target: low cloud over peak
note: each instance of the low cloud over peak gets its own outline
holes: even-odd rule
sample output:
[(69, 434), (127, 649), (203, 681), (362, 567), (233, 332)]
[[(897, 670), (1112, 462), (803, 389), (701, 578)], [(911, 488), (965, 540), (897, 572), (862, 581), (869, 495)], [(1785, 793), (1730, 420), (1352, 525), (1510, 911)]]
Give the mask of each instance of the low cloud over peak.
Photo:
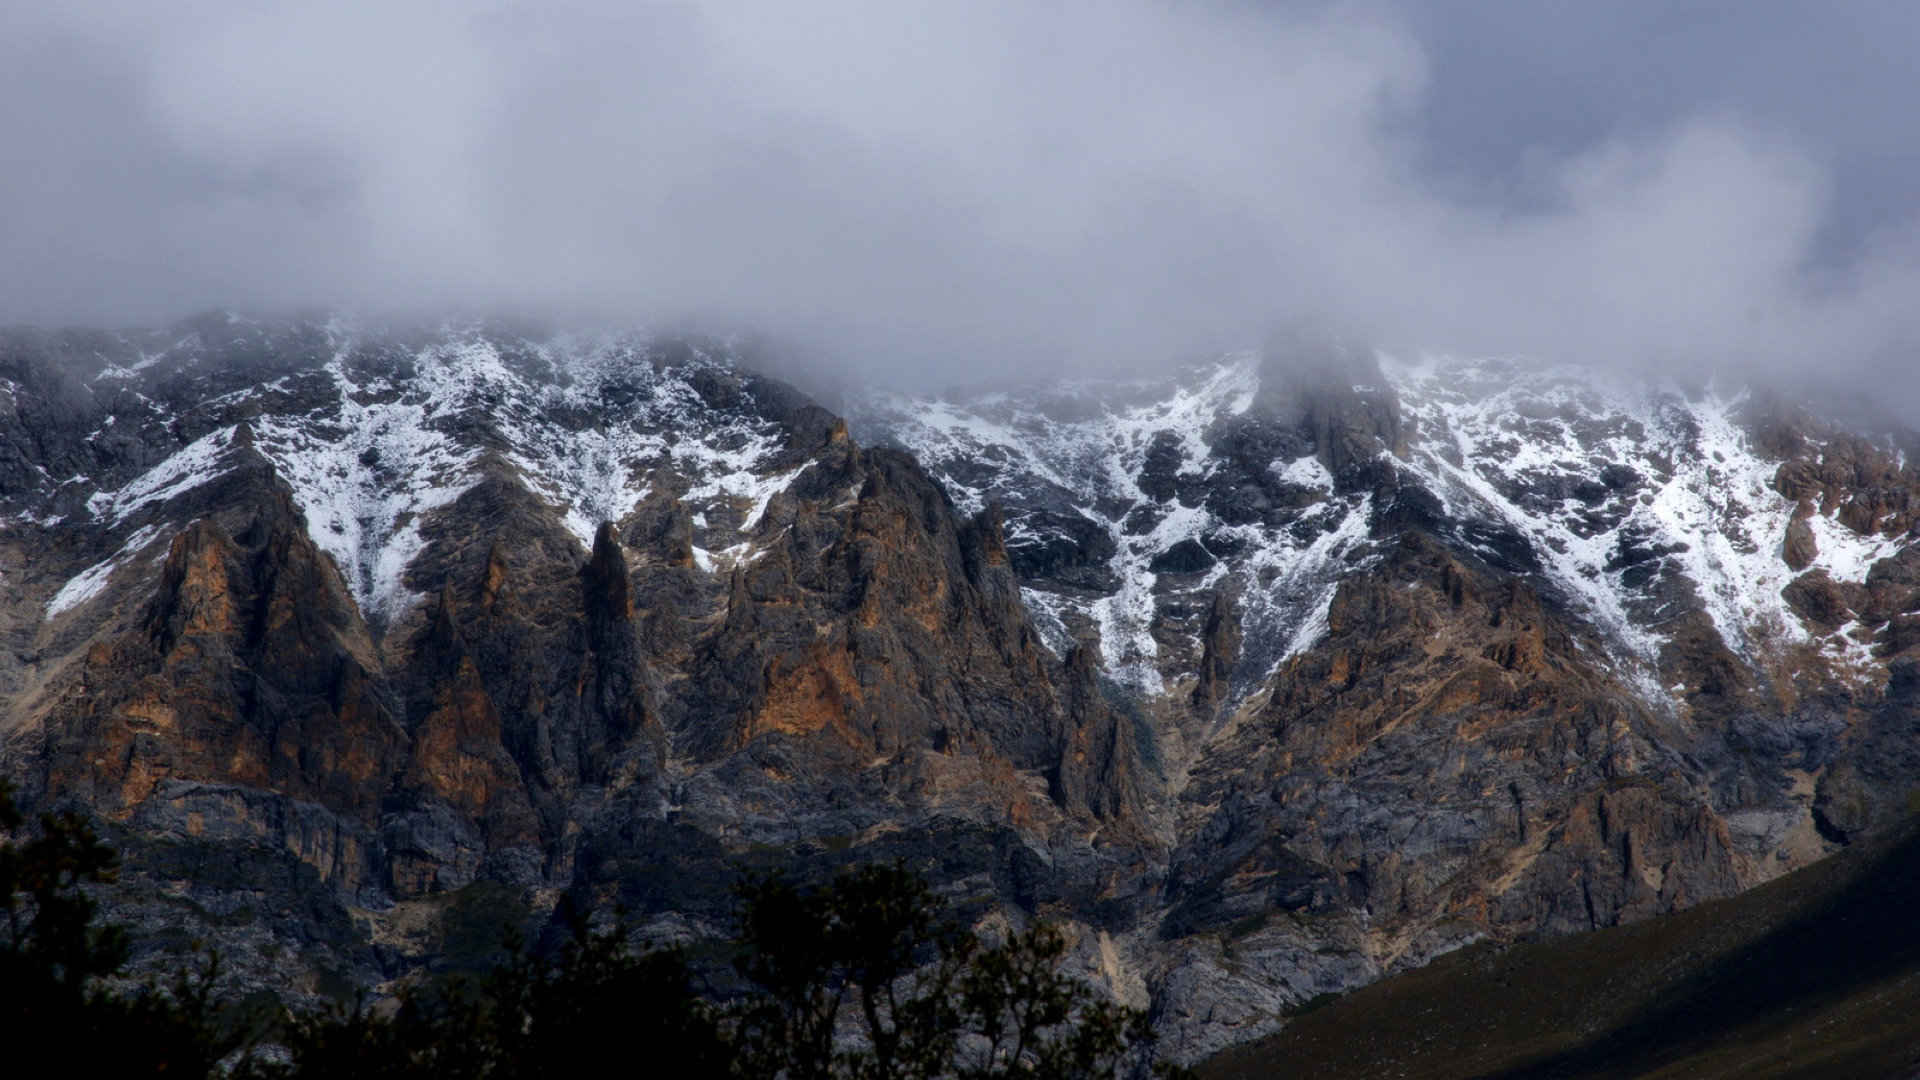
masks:
[(204, 306), (502, 307), (576, 317), (754, 327), (797, 340), (860, 375), (940, 382), (1041, 369), (1135, 368), (1199, 350), (1258, 342), (1273, 325), (1306, 317), (1388, 345), (1628, 365), (1737, 365), (1883, 376), (1907, 368), (1920, 292), (1913, 200), (1900, 180), (1920, 168), (1897, 109), (1916, 86), (1876, 45), (1920, 20), (1870, 3), (1845, 19), (1735, 4), (1719, 25), (1660, 18), (1650, 3), (1558, 20), (1531, 13), (1494, 23), (1476, 6), (1109, 2), (453, 3), (413, 0), (284, 7), (202, 0), (159, 15), (146, 4), (77, 1), (63, 6), (8, 4), (0, 77), (13, 108), (0, 121), (11, 167), (0, 174), (0, 317), (34, 321), (148, 321)]

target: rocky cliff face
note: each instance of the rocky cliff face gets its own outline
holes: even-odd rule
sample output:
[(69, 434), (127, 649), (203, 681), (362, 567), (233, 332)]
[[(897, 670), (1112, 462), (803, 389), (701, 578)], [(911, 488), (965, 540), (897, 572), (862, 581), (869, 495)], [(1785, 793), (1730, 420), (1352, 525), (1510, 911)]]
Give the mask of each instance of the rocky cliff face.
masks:
[(1752, 395), (1605, 386), (1568, 374), (1481, 364), (1403, 364), (1321, 352), (1231, 358), (1158, 385), (1046, 387), (1024, 394), (853, 402), (848, 426), (717, 343), (533, 336), (485, 327), (414, 335), (212, 317), (154, 335), (12, 334), (0, 347), (0, 763), (39, 805), (81, 805), (110, 824), (130, 863), (109, 910), (141, 927), (149, 961), (199, 935), (220, 941), (248, 983), (326, 994), (454, 963), (502, 922), (538, 934), (562, 906), (626, 911), (647, 940), (689, 940), (723, 928), (734, 874), (773, 864), (809, 874), (852, 860), (906, 857), (975, 918), (1066, 920), (1087, 974), (1155, 1012), (1170, 1054), (1186, 1058), (1274, 1029), (1288, 1006), (1483, 938), (1507, 939), (1638, 919), (1738, 890), (1808, 862), (1904, 810), (1919, 758), (1913, 704), (1920, 692), (1920, 484), (1897, 441), (1851, 433)]
[(1738, 387), (1622, 385), (1588, 373), (1511, 365), (1278, 350), (1211, 363), (1165, 383), (1055, 385), (1021, 393), (856, 402), (856, 430), (912, 449), (963, 506), (1005, 505), (1010, 556), (1037, 624), (1053, 647), (1097, 650), (1112, 683), (1144, 710), (1168, 781), (1151, 816), (1170, 852), (1150, 954), (1162, 1029), (1197, 1045), (1270, 1025), (1287, 1006), (1478, 939), (1514, 939), (1643, 918), (1745, 888), (1812, 861), (1907, 809), (1915, 781), (1910, 573), (1915, 561), (1911, 435), (1850, 433), (1782, 401)]
[(8, 402), (6, 764), (36, 802), (80, 804), (116, 825), (134, 871), (115, 901), (121, 915), (231, 942), (248, 977), (302, 991), (389, 980), (444, 952), (447, 914), (478, 886), (534, 929), (562, 898), (594, 907), (621, 901), (649, 934), (674, 938), (721, 928), (739, 866), (937, 853), (941, 882), (968, 895), (1039, 903), (1095, 894), (1148, 872), (1138, 841), (1139, 785), (1130, 732), (1083, 671), (1045, 650), (1027, 624), (996, 516), (959, 516), (939, 487), (904, 454), (855, 447), (838, 421), (785, 387), (738, 369), (718, 347), (606, 340), (538, 343), (484, 330), (405, 341), (319, 326), (258, 326), (218, 319), (185, 328), (175, 340), (17, 336), (6, 347)]

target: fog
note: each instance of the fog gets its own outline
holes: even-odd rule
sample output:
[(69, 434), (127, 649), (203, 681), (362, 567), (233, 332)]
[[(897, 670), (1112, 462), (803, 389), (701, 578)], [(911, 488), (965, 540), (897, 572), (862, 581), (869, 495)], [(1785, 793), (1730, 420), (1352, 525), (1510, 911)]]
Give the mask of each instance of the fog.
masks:
[(210, 307), (509, 310), (572, 319), (769, 332), (854, 378), (927, 385), (1040, 372), (1126, 371), (1263, 340), (1273, 327), (1305, 320), (1397, 350), (1499, 353), (1661, 370), (1733, 367), (1833, 377), (1910, 397), (1920, 321), (1920, 150), (1905, 114), (1920, 87), (1903, 51), (1920, 37), (1920, 8), (1910, 4), (1654, 3), (1259, 4), (1176, 0), (577, 2), (180, 3), (0, 0), (0, 321), (143, 324)]

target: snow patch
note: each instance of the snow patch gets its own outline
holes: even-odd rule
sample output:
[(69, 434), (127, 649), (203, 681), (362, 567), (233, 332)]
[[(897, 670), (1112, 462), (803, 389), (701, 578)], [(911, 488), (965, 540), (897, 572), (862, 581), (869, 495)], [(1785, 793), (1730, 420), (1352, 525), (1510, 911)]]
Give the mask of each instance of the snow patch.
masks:
[[(1685, 576), (1727, 647), (1751, 661), (1780, 646), (1807, 640), (1806, 630), (1779, 596), (1790, 576), (1777, 551), (1793, 507), (1771, 487), (1775, 464), (1759, 455), (1737, 420), (1743, 396), (1611, 384), (1589, 372), (1429, 357), (1411, 365), (1381, 358), (1406, 412), (1419, 431), (1407, 465), (1438, 494), (1449, 517), (1500, 523), (1526, 536), (1548, 579), (1580, 606), (1590, 621), (1619, 645), (1629, 666), (1645, 671), (1657, 662), (1666, 614), (1628, 575)], [(1637, 483), (1620, 492), (1596, 485), (1608, 466), (1630, 468)], [(1639, 571), (1620, 554), (1628, 548), (1652, 552)], [(1586, 493), (1554, 502), (1541, 493), (1555, 490)]]
[(1278, 478), (1292, 485), (1317, 490), (1331, 490), (1334, 478), (1317, 456), (1309, 454), (1284, 464), (1276, 463), (1272, 468)]
[(263, 418), (256, 426), (256, 446), (273, 461), (305, 516), (312, 540), (331, 556), (349, 584), (362, 611), (370, 617), (392, 616), (412, 594), (403, 585), (404, 570), (426, 545), (418, 527), (424, 515), (452, 503), (479, 479), (474, 473), (478, 452), (460, 446), (431, 424), (443, 405), (455, 403), (487, 379), (486, 366), (469, 354), (428, 349), (418, 359), (418, 376), (406, 393), (388, 400), (369, 396), (347, 375), (344, 349), (325, 367), (339, 395), (332, 409), (315, 416)]
[(1874, 564), (1897, 553), (1902, 546), (1901, 542), (1882, 536), (1862, 536), (1829, 516), (1816, 513), (1807, 520), (1815, 538), (1817, 553), (1810, 569), (1825, 569), (1833, 580), (1863, 584)]
[(45, 617), (50, 619), (66, 611), (83, 605), (101, 593), (114, 573), (132, 557), (144, 550), (161, 537), (162, 529), (157, 525), (147, 525), (135, 531), (114, 555), (82, 571), (67, 582), (46, 605)]
[(227, 427), (208, 434), (189, 444), (143, 474), (112, 492), (97, 492), (87, 500), (87, 509), (94, 518), (110, 525), (117, 525), (142, 508), (166, 501), (206, 483), (221, 473), (220, 460), (229, 446), (235, 429)]
[(1279, 552), (1261, 551), (1255, 565), (1268, 565), (1278, 571), (1274, 592), (1283, 598), (1295, 598), (1292, 610), (1282, 607), (1262, 611), (1259, 621), (1276, 623), (1276, 632), (1289, 621), (1295, 625), (1286, 636), (1287, 645), (1268, 673), (1313, 647), (1329, 633), (1331, 607), (1344, 573), (1349, 571), (1346, 558), (1367, 541), (1373, 498), (1369, 494), (1347, 510), (1337, 527), (1317, 538), (1306, 550), (1290, 557)]

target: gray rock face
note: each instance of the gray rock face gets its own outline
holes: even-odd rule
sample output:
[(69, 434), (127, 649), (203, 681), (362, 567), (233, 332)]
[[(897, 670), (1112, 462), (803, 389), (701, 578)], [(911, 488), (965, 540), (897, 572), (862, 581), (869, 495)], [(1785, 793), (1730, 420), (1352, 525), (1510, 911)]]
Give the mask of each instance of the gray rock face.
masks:
[(974, 918), (1063, 920), (1085, 975), (1154, 1013), (1168, 1056), (1188, 1059), (1274, 1029), (1291, 1007), (1478, 940), (1523, 938), (1643, 918), (1735, 891), (1817, 858), (1902, 812), (1920, 766), (1920, 549), (1912, 545), (1920, 484), (1897, 443), (1848, 434), (1758, 399), (1595, 385), (1567, 373), (1305, 353), (1234, 357), (1158, 385), (1064, 386), (1017, 396), (853, 402), (848, 425), (712, 342), (544, 336), (486, 326), (418, 333), (211, 317), (150, 335), (12, 333), (0, 346), (0, 764), (37, 806), (79, 805), (103, 820), (129, 859), (108, 911), (135, 924), (148, 965), (196, 935), (220, 941), (244, 984), (307, 996), (384, 985), (463, 958), (491, 926), (545, 934), (562, 906), (627, 911), (645, 941), (687, 941), (725, 928), (737, 874), (777, 865), (805, 877), (856, 860), (906, 858)]

